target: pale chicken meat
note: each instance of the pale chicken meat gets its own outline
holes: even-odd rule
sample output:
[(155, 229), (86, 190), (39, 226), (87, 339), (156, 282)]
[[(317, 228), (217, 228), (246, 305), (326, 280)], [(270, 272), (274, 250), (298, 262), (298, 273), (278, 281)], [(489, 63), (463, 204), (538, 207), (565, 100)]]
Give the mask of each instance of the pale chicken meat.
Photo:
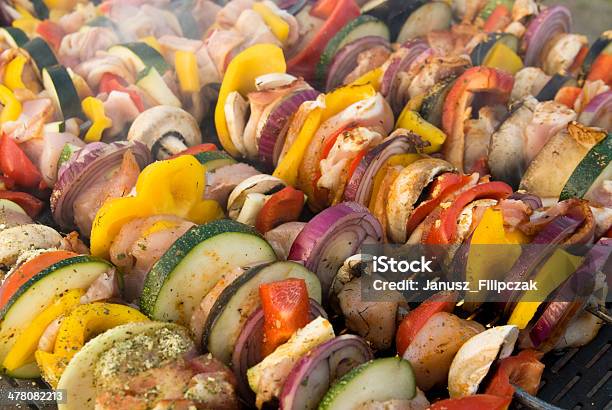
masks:
[(215, 22), (217, 18), (217, 15), (222, 8), (222, 7), (210, 0), (194, 0), (193, 5), (192, 14), (198, 25), (201, 28), (202, 32), (206, 32)]
[(8, 121), (1, 124), (1, 130), (19, 143), (27, 141), (31, 139), (38, 138), (42, 136), (44, 125), (52, 120), (55, 110), (51, 99), (47, 98), (39, 98), (22, 103), (22, 111), (19, 117), (16, 121)]
[(402, 356), (411, 363), (415, 375), (417, 386), (426, 391), (435, 386), (446, 382), (451, 364), (455, 355), (459, 349), (469, 338), (485, 330), (483, 326), (477, 322), (465, 320), (446, 312), (439, 312), (430, 317), (416, 335)]
[(221, 10), (217, 12), (216, 19), (217, 24), (221, 27), (226, 28), (230, 28), (234, 26), (242, 13), (245, 10), (251, 9), (255, 2), (252, 0), (234, 0), (227, 3)]
[(154, 7), (148, 4), (138, 7), (136, 13), (119, 20), (121, 21), (120, 28), (122, 34), (125, 39), (135, 41), (141, 38), (151, 36), (158, 38), (167, 35), (173, 35), (182, 36), (182, 30), (179, 22), (176, 16), (170, 11)]
[(525, 141), (524, 150), (523, 154), (526, 162), (530, 163), (535, 156), (539, 153), (548, 140), (558, 132), (566, 128), (567, 124), (574, 120), (578, 117), (575, 112), (561, 104), (553, 101), (546, 101), (538, 104), (534, 110), (531, 122), (524, 130), (523, 137)]
[(306, 224), (303, 222), (288, 222), (268, 231), (264, 235), (265, 238), (274, 250), (279, 260), (286, 260), (288, 256), (293, 243)]
[(439, 81), (452, 75), (459, 75), (471, 65), (470, 59), (466, 56), (446, 56), (442, 57), (434, 56), (429, 57), (424, 66), (413, 78), (408, 89), (408, 93), (411, 98), (420, 95), (424, 94), (428, 91)]
[(492, 135), (499, 126), (502, 118), (506, 113), (503, 107), (486, 106), (480, 109), (478, 119), (470, 119), (465, 122), (465, 140), (464, 163), (464, 172), (469, 173), (477, 172), (485, 176), (488, 172), (487, 157), (490, 140)]
[(69, 66), (75, 66), (79, 63), (90, 59), (94, 57), (98, 51), (103, 51), (108, 49), (112, 46), (118, 44), (120, 40), (113, 30), (103, 27), (93, 27), (88, 29), (68, 34), (63, 37), (59, 50), (59, 57), (62, 61), (66, 60), (71, 62)]
[(140, 296), (146, 275), (151, 268), (176, 240), (191, 228), (194, 224), (181, 218), (171, 215), (158, 215), (149, 217), (134, 219), (122, 227), (110, 248), (110, 260), (124, 272), (125, 296), (127, 300), (133, 300)]
[(561, 73), (565, 73), (572, 65), (578, 54), (583, 47), (588, 45), (588, 39), (586, 36), (577, 34), (566, 33), (564, 34), (560, 34), (556, 39), (551, 40), (552, 44), (543, 62), (543, 68), (546, 73), (550, 75), (561, 72)]
[(128, 93), (119, 91), (111, 91), (103, 103), (104, 107), (105, 115), (112, 120), (112, 127), (104, 132), (110, 137), (118, 135), (124, 131), (128, 125), (132, 123), (140, 113), (140, 111)]
[(525, 67), (516, 73), (512, 91), (510, 96), (511, 101), (517, 101), (528, 96), (536, 96), (541, 91), (551, 78), (551, 76), (547, 75), (542, 69), (535, 67)]
[(88, 84), (93, 89), (97, 89), (104, 74), (108, 73), (113, 74), (123, 79), (128, 83), (133, 84), (136, 80), (137, 69), (133, 65), (129, 64), (121, 58), (103, 51), (98, 51), (94, 58), (82, 63), (75, 68), (75, 72), (84, 78)]
[(74, 203), (73, 209), (75, 222), (81, 233), (86, 236), (89, 236), (96, 213), (106, 200), (120, 197), (128, 195), (135, 185), (140, 172), (140, 168), (133, 154), (128, 150), (124, 155), (122, 162), (115, 172), (108, 176), (107, 179), (99, 179), (94, 182), (85, 190), (80, 193)]
[(376, 46), (360, 53), (357, 58), (357, 65), (354, 70), (345, 77), (342, 84), (349, 84), (355, 81), (365, 74), (376, 68), (380, 67), (387, 61), (391, 54), (391, 52), (387, 47), (381, 46)]
[(208, 173), (206, 180), (207, 185), (204, 195), (205, 199), (212, 199), (218, 202), (222, 208), (226, 208), (228, 199), (231, 193), (239, 183), (248, 178), (260, 174), (256, 169), (249, 165), (244, 163), (237, 163), (220, 168), (213, 173)]
[(61, 154), (66, 144), (69, 144), (76, 147), (82, 147), (85, 145), (83, 141), (75, 135), (66, 132), (62, 133), (48, 132), (43, 134), (43, 145), (42, 150), (38, 159), (33, 161), (38, 167), (47, 186), (52, 187), (56, 183), (58, 172), (58, 162)]
[(253, 10), (244, 10), (241, 14), (234, 27), (245, 39), (245, 42), (240, 46), (244, 49), (256, 44), (273, 44), (278, 46), (282, 46), (282, 44), (278, 38), (274, 35), (261, 16), (261, 15)]
[(60, 17), (58, 23), (65, 33), (70, 34), (78, 31), (89, 21), (93, 19), (98, 15), (96, 7), (93, 3), (80, 4), (75, 10)]
[(107, 300), (120, 297), (119, 279), (114, 268), (102, 274), (89, 286), (85, 294), (81, 297), (80, 302), (81, 304), (85, 304), (94, 302)]
[(243, 43), (245, 39), (239, 32), (232, 30), (225, 30), (215, 29), (205, 41), (208, 53), (214, 63), (216, 68), (219, 73), (224, 73), (226, 66), (233, 51)]

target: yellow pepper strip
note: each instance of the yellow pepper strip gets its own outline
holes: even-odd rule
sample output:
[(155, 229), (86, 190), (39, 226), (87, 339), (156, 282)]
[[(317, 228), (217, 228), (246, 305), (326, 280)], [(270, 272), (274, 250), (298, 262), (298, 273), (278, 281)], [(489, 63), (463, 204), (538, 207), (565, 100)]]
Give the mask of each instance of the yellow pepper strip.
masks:
[(69, 11), (73, 9), (76, 5), (78, 1), (76, 0), (44, 0), (45, 5), (50, 9), (57, 9)]
[(27, 59), (22, 55), (18, 55), (6, 65), (6, 69), (4, 75), (4, 84), (13, 91), (20, 89), (25, 89), (26, 87), (22, 80), (22, 76), (25, 65), (27, 63)]
[(423, 152), (428, 154), (438, 152), (441, 148), (446, 138), (446, 134), (441, 130), (432, 124), (423, 119), (416, 111), (412, 111), (409, 106), (406, 106), (400, 115), (395, 128), (403, 128), (419, 136), (425, 141), (430, 142), (429, 146), (423, 149)]
[(154, 36), (145, 36), (147, 37), (140, 38), (139, 41), (144, 43), (148, 45), (157, 51), (161, 54), (162, 54), (162, 47)]
[(184, 93), (196, 93), (200, 91), (201, 86), (197, 61), (195, 53), (187, 51), (180, 50), (175, 53), (175, 66), (181, 89)]
[(53, 353), (37, 350), (35, 356), (43, 377), (51, 386), (56, 387), (64, 370), (72, 358), (84, 345), (87, 340), (107, 330), (123, 324), (134, 322), (145, 322), (150, 320), (144, 314), (133, 308), (123, 305), (99, 302), (95, 302), (77, 307), (62, 320), (55, 343)]
[(84, 140), (89, 143), (100, 141), (105, 130), (111, 127), (113, 123), (111, 119), (105, 115), (104, 105), (102, 101), (94, 97), (87, 97), (82, 102), (82, 109), (85, 114), (92, 123), (90, 127), (85, 135)]
[(320, 98), (323, 106), (315, 109), (308, 115), (296, 139), (293, 143), (284, 157), (275, 170), (273, 175), (285, 181), (288, 185), (295, 186), (297, 179), (298, 171), (301, 161), (303, 155), (319, 127), (322, 123), (331, 117), (339, 113), (351, 105), (357, 102), (376, 95), (376, 90), (370, 84), (364, 85), (351, 85), (339, 88)]
[(284, 44), (287, 40), (289, 36), (290, 28), (289, 24), (263, 3), (254, 3), (253, 10), (261, 16), (265, 23), (270, 29), (275, 36)]
[(36, 32), (37, 27), (40, 22), (41, 21), (35, 18), (25, 17), (26, 18), (21, 18), (13, 20), (12, 25), (13, 27), (21, 29), (26, 34), (29, 36), (33, 36)]
[(11, 90), (4, 85), (0, 84), (0, 102), (4, 107), (0, 115), (0, 124), (10, 121), (14, 121), (18, 119), (22, 112), (22, 105), (20, 102), (15, 96)]
[(5, 359), (3, 365), (8, 371), (12, 371), (34, 361), (34, 355), (41, 337), (49, 325), (60, 316), (64, 315), (80, 304), (80, 299), (86, 292), (82, 289), (74, 289), (68, 291), (43, 311), (34, 319), (17, 339)]
[[(521, 245), (529, 242), (529, 238), (518, 231), (511, 233), (505, 231), (502, 210), (494, 208), (487, 208), (473, 234), (466, 269), (466, 281), (470, 282), (470, 287), (473, 291), (478, 289), (479, 280), (489, 280), (502, 279), (519, 257), (521, 253)], [(466, 310), (471, 310), (485, 300), (486, 293), (466, 293), (464, 306)]]
[(272, 73), (286, 73), (286, 64), (282, 48), (269, 44), (257, 44), (243, 51), (234, 58), (228, 66), (220, 89), (218, 101), (215, 111), (215, 123), (219, 139), (225, 150), (231, 155), (235, 157), (241, 155), (231, 140), (225, 117), (225, 105), (228, 95), (235, 90), (244, 96), (256, 90), (255, 85), (256, 78), (262, 75)]
[(410, 99), (406, 105), (405, 109), (408, 109), (414, 111), (419, 111), (421, 108), (424, 98), (426, 94), (419, 94)]
[(553, 254), (544, 264), (534, 279), (537, 283), (537, 291), (530, 290), (525, 292), (513, 311), (508, 322), (509, 325), (516, 325), (520, 329), (524, 329), (535, 315), (540, 304), (575, 271), (582, 262), (583, 258), (579, 256), (572, 255), (561, 249), (557, 249)]
[(65, 10), (53, 9), (49, 9), (49, 20), (55, 22), (57, 22), (64, 16), (69, 13)]
[(497, 42), (489, 52), (486, 57), (483, 63), (483, 66), (504, 70), (514, 75), (523, 68), (523, 63), (520, 57), (510, 48), (501, 42)]
[(379, 196), (379, 192), (388, 166), (400, 166), (405, 167), (423, 157), (419, 154), (415, 154), (409, 153), (407, 154), (399, 154), (391, 156), (378, 171), (375, 176), (369, 203), (369, 208), (373, 213), (374, 211), (376, 203), (380, 200)]
[(362, 85), (370, 85), (378, 92), (380, 89), (382, 77), (384, 72), (381, 66), (377, 68), (366, 73), (350, 84), (351, 86)]
[(94, 219), (90, 242), (92, 254), (96, 256), (107, 257), (112, 242), (119, 232), (122, 226), (134, 219), (156, 215), (174, 215), (191, 221), (200, 224), (223, 217), (223, 211), (215, 200), (202, 200), (206, 184), (204, 169), (194, 156), (186, 155), (169, 160), (158, 161), (146, 167), (139, 176), (136, 185), (136, 196), (111, 199), (102, 206)]

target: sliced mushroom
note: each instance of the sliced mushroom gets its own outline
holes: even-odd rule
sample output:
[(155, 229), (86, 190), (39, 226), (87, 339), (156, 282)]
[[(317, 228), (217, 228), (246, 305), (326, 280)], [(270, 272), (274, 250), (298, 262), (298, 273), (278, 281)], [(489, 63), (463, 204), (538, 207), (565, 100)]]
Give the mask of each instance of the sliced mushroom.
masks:
[(470, 338), (466, 343), (462, 345), (453, 360), (449, 371), (448, 384), (449, 393), (451, 397), (462, 397), (476, 394), (480, 384), (486, 376), (493, 363), (498, 359), (509, 357), (513, 350), (519, 334), (518, 326), (506, 325), (491, 328)]
[(247, 100), (243, 98), (239, 92), (235, 91), (228, 95), (224, 108), (228, 130), (232, 142), (240, 153), (244, 156), (246, 155), (246, 149), (243, 142), (243, 136), (248, 116), (249, 104)]
[(253, 193), (258, 193), (268, 195), (276, 192), (285, 187), (285, 183), (280, 179), (270, 175), (264, 174), (260, 174), (248, 178), (236, 186), (230, 195), (228, 201), (228, 215), (233, 219), (237, 219), (244, 204), (248, 194)]
[(141, 113), (136, 119), (131, 126), (127, 137), (129, 141), (139, 141), (145, 144), (151, 150), (153, 157), (159, 160), (167, 159), (171, 156), (180, 152), (191, 146), (197, 145), (202, 142), (202, 136), (198, 124), (193, 116), (184, 110), (176, 107), (162, 105), (151, 108)]
[(248, 225), (254, 226), (256, 224), (257, 216), (265, 204), (266, 200), (266, 195), (259, 193), (250, 192), (252, 193), (247, 194), (246, 198), (239, 215), (236, 220), (241, 223)]
[(260, 91), (269, 90), (289, 85), (298, 79), (290, 74), (280, 73), (270, 73), (257, 77), (255, 81), (257, 90)]
[(62, 239), (61, 235), (54, 229), (44, 225), (34, 224), (27, 224), (9, 228), (3, 231), (0, 237), (0, 266), (12, 267), (22, 252), (37, 249), (56, 248), (60, 246)]
[(423, 190), (439, 175), (445, 172), (453, 171), (454, 167), (448, 162), (440, 159), (429, 158), (416, 161), (403, 169), (391, 185), (389, 192), (389, 198), (386, 208), (386, 212), (388, 223), (388, 233), (392, 241), (398, 243), (405, 243), (407, 238), (406, 224)]

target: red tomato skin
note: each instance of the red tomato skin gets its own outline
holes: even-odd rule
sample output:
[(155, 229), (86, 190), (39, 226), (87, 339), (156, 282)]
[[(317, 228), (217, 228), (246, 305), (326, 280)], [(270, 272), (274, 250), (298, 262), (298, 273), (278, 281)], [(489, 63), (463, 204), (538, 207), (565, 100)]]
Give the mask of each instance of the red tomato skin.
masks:
[(124, 92), (128, 94), (132, 100), (139, 111), (142, 112), (144, 111), (144, 104), (139, 94), (134, 90), (129, 89), (126, 84), (124, 80), (120, 77), (114, 74), (110, 73), (105, 73), (102, 77), (99, 87), (100, 92), (109, 94), (110, 92), (115, 91)]
[(14, 140), (6, 134), (0, 135), (0, 170), (5, 176), (14, 181), (17, 186), (27, 189), (44, 189), (45, 185), (42, 179), (42, 175), (38, 169)]
[(398, 328), (396, 335), (396, 347), (398, 355), (402, 356), (417, 334), (430, 318), (435, 314), (441, 312), (451, 312), (455, 306), (457, 295), (455, 292), (441, 292), (434, 295), (406, 315), (403, 319)]
[(42, 201), (35, 197), (27, 193), (21, 192), (0, 190), (0, 199), (5, 199), (13, 202), (20, 206), (32, 219), (36, 218), (41, 211), (44, 205)]
[(264, 316), (264, 334), (262, 346), (262, 353), (264, 357), (271, 353), (279, 346), (284, 343), (299, 329), (305, 326), (310, 320), (308, 291), (304, 280), (291, 278), (282, 281), (264, 284), (260, 285), (259, 290)]
[(512, 399), (515, 391), (513, 385), (517, 385), (532, 395), (536, 395), (539, 386), (542, 374), (544, 370), (544, 364), (540, 362), (541, 353), (531, 350), (523, 350), (516, 355), (508, 357), (500, 361), (490, 383), (485, 391), (486, 394), (489, 394)]
[(65, 33), (61, 26), (49, 20), (46, 20), (39, 23), (35, 31), (56, 50), (60, 48), (62, 40), (65, 35)]
[(260, 233), (265, 233), (284, 223), (289, 222), (297, 221), (301, 214), (304, 204), (304, 194), (300, 191), (292, 187), (286, 187), (271, 196), (263, 206), (256, 219), (256, 228)]

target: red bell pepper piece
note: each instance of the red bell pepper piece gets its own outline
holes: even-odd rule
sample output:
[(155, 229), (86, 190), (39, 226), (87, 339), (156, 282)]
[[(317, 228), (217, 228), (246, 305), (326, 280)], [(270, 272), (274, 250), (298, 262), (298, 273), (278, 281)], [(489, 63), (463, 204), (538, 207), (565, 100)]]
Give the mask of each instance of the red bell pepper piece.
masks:
[(109, 94), (111, 91), (115, 91), (124, 92), (128, 94), (132, 100), (139, 111), (142, 112), (144, 111), (144, 105), (142, 99), (138, 93), (134, 90), (132, 90), (127, 87), (127, 83), (120, 77), (114, 74), (110, 73), (106, 73), (102, 76), (99, 88), (100, 92)]
[(41, 173), (15, 141), (6, 134), (0, 135), (0, 170), (6, 176), (14, 181), (17, 186), (29, 189), (44, 189), (46, 186), (42, 179)]
[(502, 397), (512, 399), (515, 391), (513, 385), (517, 385), (532, 395), (536, 395), (545, 365), (539, 361), (541, 354), (533, 350), (523, 350), (518, 355), (508, 357), (500, 361), (488, 387), (484, 393)]
[[(314, 79), (315, 68), (324, 50), (328, 43), (347, 23), (360, 15), (360, 9), (354, 0), (338, 0), (328, 2), (336, 4), (326, 21), (308, 45), (305, 46), (298, 54), (288, 61), (288, 71), (294, 75), (302, 77), (307, 81)], [(326, 11), (321, 11), (322, 14), (328, 12)], [(326, 4), (325, 10), (329, 7)], [(319, 9), (324, 9), (321, 5)]]
[(441, 211), (439, 219), (439, 223), (433, 223), (425, 239), (425, 244), (438, 245), (449, 244), (453, 242), (457, 229), (457, 220), (463, 208), (476, 199), (487, 198), (500, 200), (506, 198), (512, 194), (512, 188), (505, 183), (497, 181), (493, 182), (482, 183), (462, 193), (455, 199), (449, 207)]
[(455, 292), (441, 292), (434, 295), (422, 303), (416, 308), (408, 313), (403, 319), (398, 328), (396, 335), (396, 347), (399, 356), (402, 356), (417, 334), (431, 317), (435, 314), (441, 312), (451, 312), (455, 307), (457, 295)]
[(512, 400), (511, 399), (485, 394), (477, 394), (477, 395), (448, 399), (436, 402), (431, 405), (427, 410), (506, 410), (509, 406)]
[(488, 33), (502, 31), (508, 24), (512, 22), (512, 17), (511, 10), (503, 4), (499, 4), (493, 11), (488, 18), (483, 26), (483, 30)]
[(304, 204), (304, 195), (301, 191), (289, 186), (273, 194), (266, 202), (256, 218), (256, 228), (260, 233), (265, 233), (284, 223), (298, 220), (301, 214)]
[(569, 108), (574, 109), (575, 102), (581, 93), (582, 89), (578, 87), (572, 86), (565, 86), (560, 89), (557, 93), (554, 100), (560, 103), (565, 105)]
[(12, 190), (15, 186), (15, 181), (8, 177), (3, 175), (0, 175), (0, 191), (5, 190)]
[(311, 15), (322, 19), (326, 19), (330, 17), (334, 11), (336, 0), (318, 0), (312, 7), (310, 11)]
[(48, 43), (56, 50), (60, 48), (62, 40), (65, 35), (65, 33), (63, 29), (60, 25), (49, 20), (44, 20), (37, 25), (36, 32)]
[(43, 202), (37, 198), (27, 193), (21, 192), (10, 191), (0, 190), (0, 199), (4, 199), (12, 201), (18, 205), (33, 219), (40, 213), (43, 207)]
[(451, 197), (453, 193), (457, 191), (464, 186), (470, 181), (470, 177), (464, 175), (453, 173), (445, 173), (437, 178), (433, 183), (428, 199), (422, 202), (412, 213), (407, 222), (407, 233), (409, 236), (427, 216), (441, 203)]
[(262, 346), (262, 353), (264, 357), (271, 353), (279, 346), (284, 343), (299, 329), (305, 326), (310, 320), (308, 291), (304, 280), (291, 278), (283, 281), (261, 284), (259, 290), (264, 316), (264, 334)]
[(595, 60), (592, 65), (591, 70), (587, 77), (587, 80), (592, 81), (601, 80), (605, 82), (608, 86), (612, 86), (612, 54), (606, 54), (602, 52)]

